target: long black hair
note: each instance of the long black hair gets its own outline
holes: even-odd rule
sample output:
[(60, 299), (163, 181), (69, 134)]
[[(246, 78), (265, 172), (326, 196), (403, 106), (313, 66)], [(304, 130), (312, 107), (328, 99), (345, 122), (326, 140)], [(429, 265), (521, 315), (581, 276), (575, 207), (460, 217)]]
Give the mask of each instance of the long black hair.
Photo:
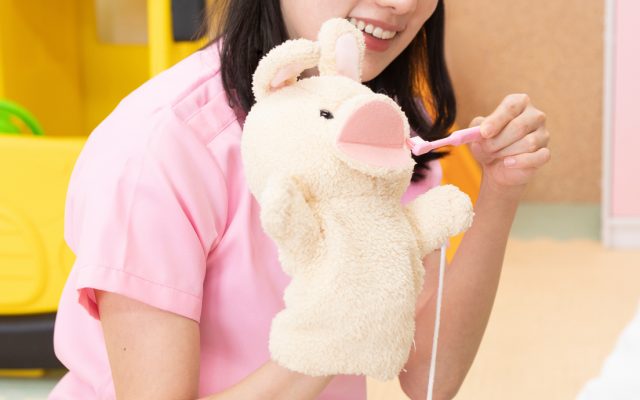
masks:
[[(383, 93), (395, 99), (407, 116), (411, 128), (423, 139), (431, 141), (445, 137), (456, 119), (456, 104), (454, 91), (445, 61), (444, 48), (445, 15), (444, 0), (439, 0), (434, 12), (404, 51), (374, 79), (364, 83), (376, 92)], [(212, 9), (209, 26), (217, 26), (210, 44), (223, 37), (221, 52), (221, 74), (223, 85), (232, 107), (246, 114), (255, 102), (251, 87), (253, 74), (261, 58), (274, 47), (289, 39), (287, 34), (279, 0), (219, 0)], [(428, 161), (445, 156), (444, 152), (432, 152), (421, 156), (413, 156), (417, 163), (412, 178), (413, 182), (424, 179)], [(425, 111), (425, 100), (434, 114), (433, 121)]]

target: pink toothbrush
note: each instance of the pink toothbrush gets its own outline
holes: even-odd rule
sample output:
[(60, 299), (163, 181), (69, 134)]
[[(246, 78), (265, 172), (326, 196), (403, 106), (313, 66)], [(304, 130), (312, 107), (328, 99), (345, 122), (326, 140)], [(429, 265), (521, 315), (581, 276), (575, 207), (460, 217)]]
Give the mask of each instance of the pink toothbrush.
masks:
[(452, 133), (446, 138), (429, 142), (417, 136), (411, 138), (406, 141), (408, 145), (414, 155), (421, 155), (429, 152), (437, 148), (449, 145), (453, 145), (455, 146), (476, 141), (481, 138), (480, 127), (475, 127), (459, 130)]

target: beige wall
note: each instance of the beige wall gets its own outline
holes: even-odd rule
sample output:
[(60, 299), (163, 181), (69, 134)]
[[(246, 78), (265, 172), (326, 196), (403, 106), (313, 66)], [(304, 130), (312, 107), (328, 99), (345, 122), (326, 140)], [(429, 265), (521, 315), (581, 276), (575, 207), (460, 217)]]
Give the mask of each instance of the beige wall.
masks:
[(536, 106), (546, 112), (551, 138), (552, 160), (538, 175), (529, 187), (525, 200), (531, 201), (572, 202), (600, 202), (603, 64), (604, 1), (600, 0), (493, 0), (489, 1), (467, 0), (447, 0), (447, 48), (449, 64), (459, 103), (459, 124), (466, 126), (474, 116), (489, 114), (507, 93), (528, 92)]

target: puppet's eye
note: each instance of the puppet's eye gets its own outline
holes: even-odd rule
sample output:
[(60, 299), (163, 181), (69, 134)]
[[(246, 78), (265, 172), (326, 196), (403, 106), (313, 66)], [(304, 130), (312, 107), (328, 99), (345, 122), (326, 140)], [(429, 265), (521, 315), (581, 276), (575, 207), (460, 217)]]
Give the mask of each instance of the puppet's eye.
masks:
[(334, 118), (333, 114), (329, 111), (324, 109), (321, 109), (320, 112), (320, 116), (326, 119), (332, 119)]

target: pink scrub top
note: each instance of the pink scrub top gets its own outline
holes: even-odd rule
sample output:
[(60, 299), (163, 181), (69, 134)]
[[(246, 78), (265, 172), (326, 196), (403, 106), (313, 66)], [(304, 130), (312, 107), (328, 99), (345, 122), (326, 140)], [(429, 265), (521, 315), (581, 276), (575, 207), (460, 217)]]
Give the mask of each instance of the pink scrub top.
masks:
[[(114, 292), (199, 322), (201, 333), (200, 396), (212, 395), (237, 383), (269, 360), (268, 342), (271, 319), (284, 307), (283, 292), (291, 279), (281, 270), (275, 245), (263, 232), (259, 219), (259, 207), (246, 186), (240, 152), (241, 124), (228, 104), (221, 80), (218, 45), (213, 45), (194, 54), (147, 82), (124, 99), (110, 115), (90, 135), (74, 167), (66, 196), (64, 239), (77, 256), (60, 300), (55, 328), (54, 342), (56, 355), (69, 371), (51, 392), (49, 399), (116, 399), (93, 289)], [(334, 378), (318, 399), (366, 399), (365, 376), (341, 375)], [(405, 196), (406, 201), (440, 182), (440, 163), (434, 162), (427, 180), (410, 188)]]

